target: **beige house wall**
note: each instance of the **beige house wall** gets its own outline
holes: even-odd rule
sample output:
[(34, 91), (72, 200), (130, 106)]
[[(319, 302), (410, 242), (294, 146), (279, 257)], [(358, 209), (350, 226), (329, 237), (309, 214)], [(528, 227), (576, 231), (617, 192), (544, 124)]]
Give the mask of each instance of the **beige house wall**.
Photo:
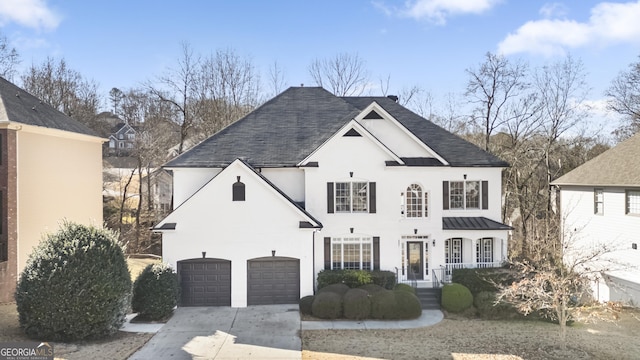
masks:
[(17, 256), (18, 274), (22, 271), (32, 250), (46, 234), (57, 231), (63, 219), (84, 224), (102, 225), (102, 170), (101, 149), (102, 139), (73, 133), (27, 126), (23, 126), (17, 133), (17, 169), (18, 247)]

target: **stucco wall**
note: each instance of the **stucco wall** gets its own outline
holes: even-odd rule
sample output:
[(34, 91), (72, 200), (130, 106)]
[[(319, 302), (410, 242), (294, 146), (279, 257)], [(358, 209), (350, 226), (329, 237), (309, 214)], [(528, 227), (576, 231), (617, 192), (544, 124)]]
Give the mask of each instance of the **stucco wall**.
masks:
[(54, 232), (59, 228), (59, 223), (64, 219), (85, 224), (102, 225), (102, 179), (101, 142), (95, 138), (76, 136), (66, 136), (63, 132), (53, 131), (48, 133), (38, 130), (32, 131), (26, 127), (17, 132), (17, 172), (18, 234), (19, 238), (18, 251), (18, 271), (22, 270), (32, 249), (42, 238), (43, 234)]

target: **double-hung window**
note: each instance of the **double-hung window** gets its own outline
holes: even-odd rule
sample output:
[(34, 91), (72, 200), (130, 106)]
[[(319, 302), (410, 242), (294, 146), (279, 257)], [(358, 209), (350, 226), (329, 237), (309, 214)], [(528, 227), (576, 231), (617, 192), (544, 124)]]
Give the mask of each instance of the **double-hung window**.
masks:
[(350, 182), (334, 182), (327, 183), (327, 187), (328, 213), (375, 213), (375, 182), (352, 181)]
[(353, 237), (335, 237), (331, 239), (332, 245), (332, 269), (372, 270), (372, 237), (361, 237), (355, 236)]
[(599, 188), (595, 188), (594, 191), (594, 214), (601, 215), (605, 214), (604, 213), (604, 194), (603, 189)]
[(456, 210), (469, 209), (488, 209), (488, 181), (469, 180), (471, 181), (443, 181), (443, 209), (447, 210), (450, 209)]
[(640, 189), (635, 189), (631, 190), (626, 190), (625, 195), (626, 210), (626, 214), (635, 215), (640, 215)]

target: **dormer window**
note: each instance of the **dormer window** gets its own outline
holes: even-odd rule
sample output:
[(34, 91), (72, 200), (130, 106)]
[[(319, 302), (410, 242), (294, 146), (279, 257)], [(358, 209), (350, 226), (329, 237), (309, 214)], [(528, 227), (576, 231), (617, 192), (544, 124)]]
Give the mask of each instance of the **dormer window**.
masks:
[(240, 176), (237, 176), (237, 182), (235, 182), (232, 186), (232, 200), (235, 201), (245, 201), (245, 184), (240, 181)]

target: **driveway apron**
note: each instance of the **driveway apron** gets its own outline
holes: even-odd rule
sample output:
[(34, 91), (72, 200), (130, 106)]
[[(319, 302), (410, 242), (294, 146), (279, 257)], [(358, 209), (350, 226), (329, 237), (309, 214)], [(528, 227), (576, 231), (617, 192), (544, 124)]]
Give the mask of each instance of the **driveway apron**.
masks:
[(300, 319), (297, 305), (262, 305), (243, 308), (219, 307), (185, 307), (176, 309), (173, 316), (147, 344), (129, 358), (130, 360), (165, 359), (179, 360), (186, 359), (215, 359), (219, 360), (234, 359), (301, 359)]

